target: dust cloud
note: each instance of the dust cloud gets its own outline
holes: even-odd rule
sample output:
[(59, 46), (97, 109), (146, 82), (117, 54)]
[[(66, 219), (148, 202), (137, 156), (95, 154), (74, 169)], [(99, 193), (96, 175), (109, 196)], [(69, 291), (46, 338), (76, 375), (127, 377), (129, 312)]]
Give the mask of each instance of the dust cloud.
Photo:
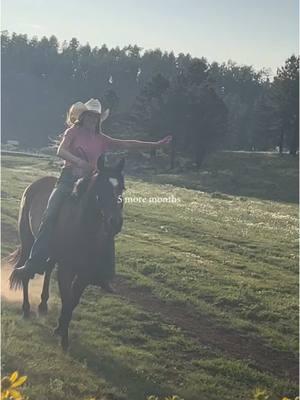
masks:
[[(1, 300), (5, 301), (14, 302), (18, 302), (22, 303), (23, 294), (22, 289), (17, 291), (9, 289), (9, 277), (12, 271), (12, 266), (6, 261), (2, 259), (1, 266)], [(34, 279), (30, 280), (29, 287), (29, 295), (31, 304), (39, 304), (42, 289), (43, 281), (43, 276), (37, 274)]]

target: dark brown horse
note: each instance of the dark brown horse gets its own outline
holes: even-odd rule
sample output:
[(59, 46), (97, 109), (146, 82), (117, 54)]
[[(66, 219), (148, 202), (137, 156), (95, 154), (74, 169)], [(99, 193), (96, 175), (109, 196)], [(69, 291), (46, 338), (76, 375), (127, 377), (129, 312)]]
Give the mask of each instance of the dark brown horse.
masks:
[[(84, 290), (89, 284), (100, 285), (111, 280), (114, 275), (115, 263), (114, 237), (121, 230), (123, 221), (122, 215), (123, 203), (122, 193), (124, 189), (124, 179), (123, 172), (124, 158), (113, 168), (105, 167), (103, 156), (98, 159), (98, 172), (89, 178), (84, 178), (77, 181), (72, 194), (62, 206), (57, 219), (52, 239), (49, 245), (49, 252), (48, 267), (45, 274), (39, 313), (46, 313), (49, 294), (49, 287), (51, 272), (57, 262), (58, 268), (58, 282), (62, 305), (61, 313), (55, 333), (61, 336), (61, 344), (65, 350), (68, 346), (68, 330), (73, 310), (77, 305)], [(46, 206), (48, 198), (56, 182), (56, 177), (43, 177), (27, 187), (23, 194), (20, 208), (18, 225), (21, 245), (14, 255), (14, 269), (24, 264), (28, 256), (41, 220), (42, 214)], [(28, 293), (28, 280), (19, 281), (12, 272), (10, 279), (11, 288), (23, 287), (23, 313), (25, 318), (30, 315), (30, 307)]]

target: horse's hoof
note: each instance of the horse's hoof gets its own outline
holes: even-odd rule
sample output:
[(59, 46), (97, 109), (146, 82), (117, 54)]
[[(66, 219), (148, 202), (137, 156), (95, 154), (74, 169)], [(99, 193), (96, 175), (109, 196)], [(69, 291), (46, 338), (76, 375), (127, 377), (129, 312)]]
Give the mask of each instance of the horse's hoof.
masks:
[(101, 282), (100, 285), (101, 289), (105, 292), (111, 294), (115, 294), (115, 290), (114, 289), (110, 284), (109, 282)]
[(63, 352), (67, 352), (69, 347), (69, 343), (68, 338), (66, 338), (62, 337), (61, 342), (61, 344)]
[(30, 319), (31, 315), (31, 314), (30, 310), (25, 310), (27, 311), (23, 311), (23, 319), (26, 319), (24, 320)]
[(62, 335), (62, 331), (60, 327), (58, 326), (53, 330), (53, 334), (56, 336), (61, 336)]
[(48, 307), (47, 304), (45, 304), (41, 303), (38, 307), (38, 310), (39, 316), (43, 316), (47, 315), (48, 311)]

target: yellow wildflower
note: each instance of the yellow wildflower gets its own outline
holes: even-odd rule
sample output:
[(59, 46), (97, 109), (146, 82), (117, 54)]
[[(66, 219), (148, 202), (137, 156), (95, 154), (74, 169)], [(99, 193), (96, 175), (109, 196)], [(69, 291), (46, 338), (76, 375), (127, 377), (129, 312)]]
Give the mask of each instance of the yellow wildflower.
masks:
[(27, 376), (23, 376), (19, 377), (19, 373), (16, 371), (9, 376), (2, 378), (1, 383), (1, 400), (8, 399), (21, 400), (23, 399), (21, 393), (17, 390), (14, 389), (20, 386), (27, 380)]
[(267, 400), (269, 399), (269, 395), (268, 395), (266, 390), (263, 390), (259, 388), (256, 388), (254, 395), (254, 399), (257, 400)]

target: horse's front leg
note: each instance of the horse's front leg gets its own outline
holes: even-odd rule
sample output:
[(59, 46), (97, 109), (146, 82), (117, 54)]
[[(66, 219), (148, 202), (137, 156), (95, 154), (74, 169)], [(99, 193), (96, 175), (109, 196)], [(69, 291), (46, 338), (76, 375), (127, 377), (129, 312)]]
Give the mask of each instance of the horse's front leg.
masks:
[(58, 324), (54, 331), (54, 334), (61, 336), (61, 343), (64, 350), (66, 350), (68, 346), (68, 331), (66, 321), (71, 308), (71, 288), (72, 282), (74, 275), (71, 271), (71, 269), (63, 268), (58, 265), (58, 283), (61, 300), (62, 307), (61, 308), (61, 312), (58, 320)]
[(76, 276), (72, 284), (72, 289), (71, 293), (72, 299), (72, 313), (73, 311), (79, 303), (81, 297), (85, 289), (88, 285), (88, 281), (82, 277), (78, 276)]
[(47, 314), (48, 310), (47, 302), (49, 298), (49, 290), (51, 274), (54, 268), (55, 264), (56, 263), (52, 263), (47, 266), (47, 269), (44, 278), (43, 287), (41, 295), (41, 302), (38, 307), (38, 311), (40, 316), (45, 315)]
[(23, 305), (22, 303), (23, 318), (28, 319), (30, 316), (30, 312), (29, 293), (29, 289), (28, 291), (29, 283), (29, 278), (27, 278), (22, 280), (23, 292)]
[(88, 283), (85, 279), (81, 279), (80, 277), (76, 276), (72, 284), (71, 291), (70, 308), (69, 306), (65, 308), (64, 312), (63, 321), (63, 326), (62, 339), (61, 343), (64, 350), (66, 350), (67, 349), (69, 344), (68, 337), (69, 326), (72, 316), (74, 310), (79, 303), (82, 294)]

